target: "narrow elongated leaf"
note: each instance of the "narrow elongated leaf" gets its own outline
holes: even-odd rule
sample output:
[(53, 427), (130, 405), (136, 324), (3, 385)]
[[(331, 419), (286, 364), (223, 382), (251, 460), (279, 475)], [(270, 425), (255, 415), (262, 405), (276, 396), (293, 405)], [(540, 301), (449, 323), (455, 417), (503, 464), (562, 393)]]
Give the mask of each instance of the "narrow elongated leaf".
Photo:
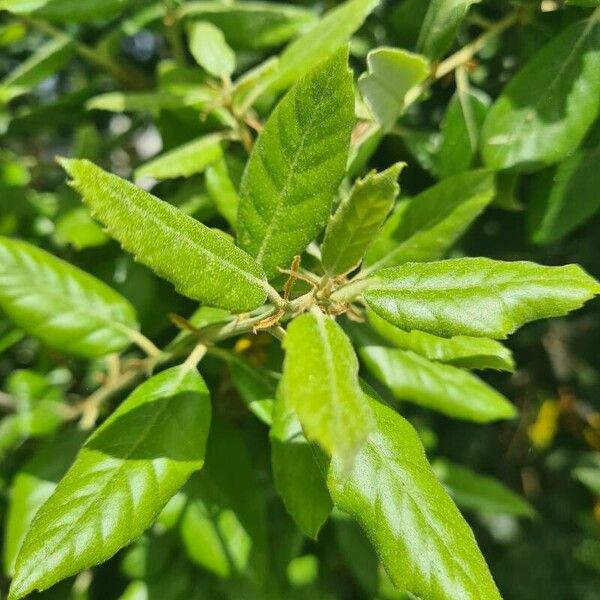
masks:
[(365, 101), (375, 118), (385, 130), (389, 130), (393, 127), (405, 108), (405, 98), (410, 89), (416, 86), (426, 79), (429, 73), (429, 63), (424, 57), (401, 49), (384, 47), (371, 51), (367, 56), (368, 71), (361, 76), (358, 82), (358, 86)]
[(486, 514), (503, 514), (521, 517), (531, 517), (536, 513), (531, 505), (519, 495), (508, 488), (499, 481), (491, 477), (480, 475), (470, 469), (453, 463), (445, 459), (437, 459), (433, 466), (434, 471), (455, 501), (462, 508), (473, 510)]
[[(185, 99), (172, 94), (162, 93), (137, 93), (109, 92), (92, 97), (86, 104), (87, 110), (101, 110), (118, 113), (127, 112), (149, 112), (153, 113), (165, 109), (181, 108), (186, 105)], [(207, 100), (214, 98), (214, 93), (207, 95)]]
[(136, 389), (86, 442), (73, 464), (52, 495), (38, 512), (20, 551), (9, 597), (13, 600), (24, 597), (35, 589), (42, 590), (65, 578), (106, 560), (138, 536), (150, 525), (167, 502), (192, 474), (202, 466), (211, 413), (208, 391), (198, 372), (175, 367), (157, 375)]
[(489, 100), (487, 96), (476, 90), (463, 91), (459, 89), (449, 102), (441, 128), (441, 140), (436, 162), (439, 175), (443, 178), (468, 170), (471, 166), (479, 145), (480, 132), (489, 106)]
[(61, 69), (74, 52), (74, 46), (70, 37), (58, 36), (40, 47), (36, 52), (7, 75), (0, 83), (0, 97), (9, 100), (29, 91), (32, 87), (54, 74)]
[(121, 351), (131, 343), (131, 332), (138, 329), (135, 311), (129, 302), (108, 286), (72, 265), (26, 242), (0, 237), (0, 308), (12, 321), (28, 333), (39, 338), (48, 345), (70, 354), (91, 358)]
[[(171, 206), (128, 182), (106, 172), (88, 161), (82, 160), (63, 160), (62, 164), (74, 181), (70, 183), (83, 197), (93, 216), (105, 225), (110, 234), (138, 259), (173, 284), (183, 294), (219, 308), (242, 312), (251, 310), (261, 305), (267, 297), (265, 276), (261, 268), (253, 259), (222, 236)], [(141, 221), (145, 227), (138, 227)]]
[(273, 475), (276, 488), (288, 511), (301, 530), (310, 538), (316, 539), (319, 531), (329, 516), (333, 507), (325, 481), (327, 462), (317, 449), (309, 444), (303, 434), (301, 426), (296, 416), (285, 404), (284, 399), (280, 398), (276, 403), (270, 437), (272, 450), (271, 454)]
[(383, 270), (376, 274), (371, 287), (364, 292), (365, 301), (378, 315), (402, 329), (417, 329), (441, 336), (468, 335), (500, 339), (505, 337), (527, 322), (564, 315), (580, 307), (600, 291), (600, 284), (576, 265), (551, 267), (523, 261), (505, 262), (482, 258), (462, 258), (429, 263), (416, 263)]
[(157, 157), (137, 168), (135, 172), (135, 178), (150, 177), (160, 180), (172, 179), (179, 177), (188, 177), (194, 174), (203, 172), (206, 167), (219, 161), (223, 156), (222, 142), (224, 137), (220, 134), (211, 134), (180, 146)]
[(546, 170), (536, 175), (533, 184), (532, 201), (528, 206), (531, 235), (535, 243), (544, 244), (556, 242), (583, 223), (600, 208), (600, 196), (597, 192), (598, 176), (598, 166), (600, 162), (600, 126), (595, 126), (590, 138), (584, 146), (553, 169)]
[(390, 211), (399, 192), (397, 179), (405, 163), (399, 163), (380, 173), (374, 171), (356, 182), (349, 196), (343, 202), (329, 222), (326, 231), (322, 247), (322, 264), (330, 275), (337, 275), (345, 273), (356, 267), (362, 259), (366, 250)]
[(265, 90), (274, 93), (288, 88), (296, 80), (318, 64), (332, 55), (341, 46), (347, 43), (354, 32), (359, 29), (366, 18), (378, 5), (380, 0), (348, 0), (343, 4), (334, 8), (324, 15), (320, 21), (303, 35), (288, 45), (280, 56), (278, 68), (269, 81), (265, 86)]
[(328, 478), (328, 485), (336, 507), (348, 513), (359, 522), (378, 553), (388, 574), (396, 586), (428, 600), (446, 600), (453, 598), (464, 600), (500, 600), (500, 596), (469, 527), (437, 479), (428, 463), (418, 435), (406, 420), (374, 399), (368, 399), (377, 424), (358, 454), (350, 473), (339, 459), (333, 458)]
[(211, 23), (219, 28), (225, 35), (227, 42), (236, 48), (244, 49), (277, 46), (313, 26), (318, 20), (315, 14), (310, 10), (290, 4), (248, 1), (228, 5), (209, 1), (191, 1), (184, 4), (180, 11), (180, 15), (187, 20), (199, 20)]
[(412, 352), (378, 346), (364, 346), (359, 349), (359, 355), (374, 376), (391, 389), (396, 399), (412, 402), (452, 417), (478, 422), (486, 422), (514, 417), (516, 413), (514, 406), (505, 398), (474, 375), (459, 368), (434, 362)]
[(278, 274), (278, 267), (287, 267), (294, 256), (304, 250), (324, 226), (331, 211), (332, 200), (345, 171), (351, 132), (354, 121), (354, 97), (352, 89), (352, 78), (347, 66), (348, 49), (340, 49), (333, 57), (323, 62), (297, 83), (273, 111), (254, 147), (241, 184), (238, 223), (239, 244), (263, 265), (269, 277)]
[(3, 556), (5, 570), (11, 577), (14, 573), (15, 562), (19, 550), (34, 517), (38, 510), (53, 493), (59, 481), (71, 465), (80, 446), (84, 440), (82, 431), (74, 428), (62, 432), (54, 438), (47, 441), (15, 477), (12, 483), (9, 496), (10, 500), (4, 539)]
[(235, 54), (228, 45), (221, 30), (210, 22), (196, 21), (189, 26), (189, 41), (190, 51), (198, 64), (209, 73), (214, 76), (224, 78), (229, 77), (235, 69)]
[(387, 221), (367, 253), (365, 261), (371, 271), (378, 268), (400, 264), (411, 261), (419, 262), (433, 260), (442, 257), (472, 222), (492, 200), (494, 196), (494, 179), (491, 173), (481, 170), (476, 170), (456, 175), (446, 179), (426, 190), (407, 203), (401, 203), (395, 212)]
[(299, 317), (289, 325), (284, 343), (286, 354), (282, 384), (282, 393), (287, 406), (296, 413), (307, 438), (318, 443), (328, 454), (335, 452), (349, 461), (369, 432), (371, 425), (371, 416), (359, 385), (358, 376), (358, 362), (350, 341), (335, 321), (320, 314), (311, 313)]
[(205, 174), (207, 191), (216, 206), (218, 211), (227, 221), (233, 228), (236, 224), (239, 202), (239, 197), (236, 189), (229, 175), (229, 171), (226, 160), (223, 158), (207, 168)]
[(482, 154), (486, 164), (497, 169), (517, 167), (526, 170), (559, 161), (575, 150), (596, 118), (600, 105), (600, 24), (595, 18), (587, 22), (575, 23), (556, 36), (525, 65), (509, 83), (502, 94), (490, 109), (483, 128)]
[(459, 27), (466, 15), (471, 5), (479, 2), (481, 0), (431, 0), (420, 31), (417, 43), (417, 49), (433, 60), (441, 58), (451, 46)]
[(140, 0), (104, 0), (97, 2), (74, 0), (0, 0), (0, 8), (18, 14), (27, 14), (57, 22), (70, 22), (74, 21), (85, 22), (116, 16), (128, 7), (140, 2)]
[[(513, 371), (515, 366), (510, 350), (497, 341), (480, 337), (456, 336), (449, 338), (442, 338), (419, 330), (405, 331), (400, 329), (391, 324), (369, 309), (368, 314), (369, 322), (375, 331), (400, 349), (408, 350), (431, 360), (451, 364), (458, 367), (470, 369), (493, 369), (509, 371)], [(378, 345), (366, 342), (361, 345)]]

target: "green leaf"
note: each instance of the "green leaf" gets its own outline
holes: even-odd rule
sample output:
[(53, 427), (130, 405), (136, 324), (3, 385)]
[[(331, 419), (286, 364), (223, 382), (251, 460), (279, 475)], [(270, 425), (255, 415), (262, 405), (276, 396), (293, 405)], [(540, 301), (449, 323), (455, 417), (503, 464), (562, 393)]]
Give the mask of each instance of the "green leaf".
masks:
[(195, 21), (188, 26), (190, 52), (198, 64), (207, 72), (216, 77), (227, 78), (232, 74), (235, 69), (235, 54), (226, 42), (222, 31), (210, 22)]
[(70, 466), (83, 440), (83, 431), (72, 428), (62, 432), (42, 445), (36, 453), (17, 474), (12, 483), (9, 496), (9, 504), (4, 541), (3, 556), (5, 571), (11, 577), (14, 573), (15, 562), (19, 550), (34, 517), (38, 510), (53, 493), (59, 481)]
[(337, 323), (332, 319), (317, 312), (303, 315), (292, 321), (287, 330), (287, 334), (283, 344), (286, 351), (282, 384), (282, 394), (288, 408), (296, 413), (308, 440), (317, 442), (328, 454), (335, 452), (349, 462), (370, 431), (372, 419), (358, 382), (358, 362), (351, 343)]
[(455, 367), (431, 361), (413, 352), (379, 346), (364, 346), (359, 349), (359, 355), (374, 376), (391, 389), (396, 399), (412, 402), (452, 417), (483, 423), (495, 420), (512, 418), (517, 414), (514, 406), (504, 397), (471, 373)]
[(26, 242), (0, 237), (0, 307), (13, 323), (50, 346), (69, 354), (91, 358), (121, 351), (131, 343), (131, 334), (139, 328), (133, 307), (120, 295), (103, 283), (72, 265)]
[(289, 87), (296, 80), (321, 62), (333, 55), (338, 48), (347, 43), (354, 32), (359, 29), (366, 18), (379, 4), (380, 0), (350, 0), (334, 8), (325, 14), (318, 23), (301, 36), (286, 47), (280, 57), (277, 70), (267, 84), (265, 90), (273, 93), (281, 91)]
[(267, 517), (264, 494), (257, 481), (257, 477), (241, 432), (225, 421), (215, 420), (211, 428), (206, 454), (206, 465), (202, 471), (192, 477), (184, 490), (189, 500), (179, 526), (180, 534), (186, 551), (191, 560), (220, 577), (229, 577), (239, 574), (246, 573), (259, 580), (264, 576), (267, 538), (266, 521)]
[[(375, 331), (384, 338), (399, 348), (413, 352), (431, 360), (451, 364), (457, 367), (472, 369), (492, 369), (508, 371), (514, 371), (515, 366), (511, 351), (497, 341), (479, 337), (457, 336), (449, 338), (442, 338), (419, 330), (405, 331), (400, 329), (391, 324), (370, 309), (367, 314), (369, 322)], [(367, 342), (361, 345), (379, 345)]]
[(431, 0), (420, 31), (417, 43), (417, 49), (433, 60), (438, 60), (446, 53), (453, 43), (455, 36), (471, 5), (479, 2), (481, 0)]
[(528, 170), (559, 161), (571, 154), (578, 146), (596, 117), (600, 106), (600, 25), (595, 18), (587, 22), (575, 23), (553, 38), (515, 75), (489, 111), (483, 129), (482, 152), (485, 163), (494, 169), (513, 168)]
[(396, 326), (406, 330), (417, 329), (441, 336), (468, 335), (500, 339), (515, 331), (520, 326), (530, 321), (564, 315), (580, 307), (588, 300), (600, 293), (600, 284), (576, 265), (551, 267), (523, 261), (505, 262), (482, 258), (460, 258), (430, 263), (414, 263), (382, 270), (375, 275), (371, 286), (364, 293), (365, 301), (377, 314)]
[(354, 123), (354, 99), (351, 74), (348, 69), (348, 49), (340, 49), (333, 57), (323, 62), (298, 82), (273, 111), (254, 146), (241, 185), (238, 224), (240, 246), (258, 260), (270, 278), (278, 273), (278, 267), (288, 267), (293, 257), (303, 251), (324, 226), (330, 214), (333, 197), (345, 172), (351, 131)]
[(60, 245), (65, 245), (70, 244), (78, 250), (100, 246), (108, 242), (110, 238), (102, 229), (91, 217), (85, 207), (81, 206), (70, 210), (64, 214), (57, 220), (54, 235), (55, 241)]
[(95, 1), (67, 0), (0, 0), (0, 8), (16, 14), (24, 14), (59, 22), (87, 22), (116, 16), (132, 5), (140, 4), (140, 0), (103, 0), (99, 2)]
[(194, 174), (201, 173), (209, 166), (218, 162), (223, 156), (222, 144), (224, 139), (223, 135), (216, 133), (199, 138), (160, 155), (139, 167), (135, 171), (135, 178), (149, 177), (159, 180), (171, 179), (181, 177), (189, 177)]
[(438, 259), (452, 246), (472, 222), (493, 199), (495, 192), (493, 175), (487, 171), (475, 170), (450, 177), (429, 188), (408, 202), (400, 203), (370, 247), (365, 260), (369, 272), (382, 267), (396, 265), (413, 261), (418, 262)]
[(361, 76), (358, 81), (358, 86), (363, 97), (372, 114), (385, 130), (391, 130), (405, 108), (405, 98), (408, 92), (426, 79), (430, 71), (429, 63), (424, 57), (401, 49), (382, 47), (369, 52), (367, 56), (368, 71)]
[[(147, 112), (154, 113), (164, 109), (169, 109), (180, 108), (186, 104), (183, 98), (170, 94), (162, 93), (135, 93), (109, 92), (92, 97), (85, 104), (87, 110), (101, 110), (118, 113), (127, 112)], [(214, 94), (207, 94), (207, 100), (214, 98)]]
[(463, 508), (477, 511), (484, 514), (502, 514), (520, 517), (533, 517), (535, 512), (531, 505), (519, 495), (512, 491), (499, 481), (490, 477), (479, 475), (470, 469), (453, 463), (445, 459), (437, 459), (433, 465), (434, 472), (458, 505)]
[(199, 20), (211, 23), (217, 27), (223, 32), (228, 43), (236, 48), (245, 49), (278, 46), (313, 26), (317, 22), (317, 18), (311, 10), (289, 4), (247, 1), (230, 5), (203, 1), (192, 1), (184, 3), (180, 11), (181, 16), (188, 20)]
[(73, 54), (74, 48), (71, 38), (64, 36), (59, 36), (42, 45), (38, 50), (0, 81), (0, 97), (7, 101), (26, 93), (37, 84), (51, 76), (61, 69)]
[(356, 182), (349, 195), (342, 203), (328, 223), (322, 247), (322, 263), (329, 275), (339, 275), (355, 269), (362, 259), (366, 250), (390, 211), (399, 192), (398, 177), (405, 163), (399, 163), (380, 173), (373, 171), (364, 178)]
[(500, 596), (469, 527), (437, 479), (428, 463), (418, 435), (409, 423), (398, 414), (367, 396), (377, 424), (359, 452), (349, 473), (340, 459), (334, 456), (328, 478), (328, 485), (335, 505), (358, 521), (374, 546), (394, 584), (398, 587), (428, 600), (446, 600), (453, 598), (464, 600), (499, 600)]
[[(88, 161), (82, 160), (62, 160), (61, 163), (73, 180), (71, 184), (83, 197), (93, 216), (105, 225), (109, 233), (139, 260), (176, 286), (180, 293), (219, 308), (242, 312), (250, 311), (264, 303), (267, 295), (265, 276), (260, 266), (249, 256), (225, 238), (175, 208), (128, 182), (106, 172)], [(143, 220), (144, 228), (137, 226)]]
[(531, 235), (533, 241), (539, 244), (555, 243), (583, 223), (600, 208), (600, 196), (597, 192), (598, 176), (598, 164), (600, 164), (600, 126), (595, 126), (588, 143), (553, 169), (536, 174), (533, 185), (532, 201), (528, 206)]
[(464, 91), (459, 89), (449, 102), (441, 127), (441, 141), (436, 160), (437, 170), (441, 178), (445, 178), (467, 170), (471, 167), (478, 148), (480, 133), (489, 105), (489, 98), (477, 90)]
[(600, 496), (600, 468), (596, 467), (579, 467), (573, 470), (573, 475), (593, 493)]
[(237, 219), (239, 201), (239, 197), (236, 189), (230, 177), (228, 167), (225, 158), (221, 158), (218, 162), (208, 167), (205, 174), (207, 191), (214, 203), (218, 211), (227, 221), (231, 227), (235, 228)]
[(51, 496), (38, 512), (20, 551), (9, 596), (11, 600), (22, 598), (33, 591), (46, 589), (61, 580), (104, 561), (141, 534), (153, 521), (163, 507), (194, 471), (202, 468), (211, 412), (209, 396), (205, 383), (196, 371), (176, 366), (157, 375), (136, 389), (92, 435), (78, 454), (74, 463)]
[(319, 531), (329, 517), (333, 506), (325, 481), (327, 466), (326, 461), (316, 448), (308, 444), (303, 434), (300, 423), (294, 413), (287, 407), (283, 398), (279, 398), (275, 404), (272, 429), (270, 434), (272, 467), (275, 486), (288, 511), (304, 534), (313, 539), (317, 539)]

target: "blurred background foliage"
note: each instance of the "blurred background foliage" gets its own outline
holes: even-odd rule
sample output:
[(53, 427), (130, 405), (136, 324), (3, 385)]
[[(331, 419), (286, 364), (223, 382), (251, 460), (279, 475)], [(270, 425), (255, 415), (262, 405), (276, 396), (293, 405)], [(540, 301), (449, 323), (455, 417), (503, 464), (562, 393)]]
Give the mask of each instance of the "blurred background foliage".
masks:
[[(85, 157), (126, 178), (143, 162), (227, 123), (230, 116), (214, 103), (215, 83), (209, 72), (196, 65), (180, 15), (199, 9), (194, 2), (32, 0), (0, 4), (21, 14), (0, 12), (0, 234), (21, 236), (100, 277), (131, 300), (139, 313), (144, 333), (164, 345), (175, 335), (168, 313), (189, 315), (195, 307), (109, 240), (68, 187), (54, 155)], [(515, 421), (485, 426), (453, 420), (406, 404), (403, 410), (420, 432), (437, 472), (469, 519), (505, 599), (600, 600), (600, 302), (596, 300), (570, 318), (528, 325), (508, 341), (519, 367), (513, 375), (486, 373), (485, 378), (517, 404), (521, 416)], [(301, 536), (274, 493), (265, 425), (248, 415), (245, 404), (271, 397), (282, 356), (266, 334), (238, 340), (227, 364), (208, 357), (203, 371), (215, 393), (216, 418), (209, 444), (207, 465), (169, 504), (152, 530), (105, 564), (35, 598), (140, 600), (289, 598), (320, 599), (405, 598), (392, 589), (361, 531), (341, 514), (334, 514), (316, 543)], [(471, 7), (445, 48), (429, 49), (433, 61), (463, 49), (507, 16), (513, 22), (458, 68), (436, 81), (385, 136), (376, 136), (356, 174), (404, 160), (408, 165), (401, 178), (403, 196), (412, 197), (444, 177), (479, 164), (478, 135), (489, 107), (517, 71), (570, 24), (589, 17), (597, 2), (483, 0)], [(104, 365), (70, 359), (25, 336), (0, 315), (0, 509), (3, 544), (2, 588), (6, 589), (24, 527), (73, 458), (84, 436), (66, 417), (61, 407), (87, 395), (104, 375)], [(575, 262), (600, 279), (600, 152), (597, 122), (576, 152), (560, 163), (499, 172), (496, 200), (455, 247), (451, 254), (527, 260), (553, 265)], [(304, 1), (293, 5), (307, 11), (283, 18), (272, 1), (273, 15), (214, 19), (235, 54), (236, 77), (280, 50), (288, 40), (310, 29), (336, 1)], [(220, 201), (228, 184), (235, 191), (247, 155), (243, 145), (230, 144), (223, 164), (192, 176), (140, 183), (205, 223), (228, 229), (229, 210)], [(351, 61), (357, 73), (364, 71), (367, 51), (382, 44), (415, 51), (429, 4), (426, 0), (383, 0), (351, 39)], [(275, 98), (261, 97), (252, 118), (260, 122)], [(231, 465), (227, 457), (233, 446), (246, 460)]]

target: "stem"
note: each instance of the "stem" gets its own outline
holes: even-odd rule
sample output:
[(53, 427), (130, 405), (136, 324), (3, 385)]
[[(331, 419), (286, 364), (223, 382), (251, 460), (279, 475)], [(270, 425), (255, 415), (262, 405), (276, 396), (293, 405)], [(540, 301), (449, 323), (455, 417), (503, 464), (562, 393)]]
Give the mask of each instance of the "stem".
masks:
[(150, 339), (145, 336), (140, 332), (133, 329), (128, 329), (128, 334), (133, 343), (134, 343), (145, 352), (151, 358), (156, 358), (161, 355), (161, 351)]
[(199, 363), (205, 355), (207, 351), (207, 346), (201, 343), (198, 343), (188, 357), (182, 365), (182, 372), (185, 372), (196, 369)]
[(131, 67), (124, 68), (120, 65), (109, 58), (98, 52), (93, 48), (81, 42), (75, 38), (61, 31), (50, 24), (32, 17), (22, 16), (21, 20), (28, 25), (52, 37), (57, 38), (61, 37), (71, 39), (76, 51), (82, 58), (104, 70), (127, 87), (132, 88), (147, 88), (151, 87), (151, 81), (141, 72)]
[(372, 283), (367, 279), (361, 277), (360, 279), (355, 278), (331, 294), (331, 300), (338, 302), (351, 303), (359, 297), (365, 289)]
[(172, 52), (176, 62), (181, 66), (185, 66), (186, 62), (186, 55), (184, 46), (182, 40), (179, 25), (179, 14), (172, 0), (164, 0), (164, 4), (166, 9), (166, 13), (163, 20), (165, 27), (165, 35), (171, 47)]
[(266, 288), (268, 299), (278, 308), (285, 308), (286, 304), (285, 300), (281, 297), (277, 290), (268, 284)]

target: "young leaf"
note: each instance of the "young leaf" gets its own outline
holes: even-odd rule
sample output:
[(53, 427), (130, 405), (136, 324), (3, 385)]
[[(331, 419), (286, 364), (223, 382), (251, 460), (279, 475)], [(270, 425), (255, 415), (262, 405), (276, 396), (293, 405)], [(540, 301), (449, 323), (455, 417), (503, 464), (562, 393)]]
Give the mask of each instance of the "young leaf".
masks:
[(217, 3), (210, 1), (189, 1), (182, 5), (180, 12), (181, 17), (189, 21), (199, 20), (211, 23), (223, 32), (228, 43), (236, 48), (245, 49), (254, 49), (278, 46), (290, 39), (310, 28), (317, 22), (317, 18), (312, 10), (288, 4), (248, 1), (242, 3), (228, 4)]
[(300, 529), (310, 538), (316, 539), (321, 528), (330, 515), (333, 505), (325, 482), (326, 462), (316, 449), (307, 443), (296, 415), (285, 405), (284, 399), (280, 398), (276, 401), (271, 434), (271, 454), (273, 474), (275, 486), (287, 509)]
[[(265, 276), (260, 266), (248, 255), (222, 236), (171, 206), (123, 179), (106, 172), (86, 160), (62, 160), (61, 164), (73, 179), (71, 184), (83, 197), (93, 216), (105, 225), (110, 234), (138, 259), (175, 285), (180, 293), (220, 308), (241, 312), (251, 311), (261, 305), (267, 297)], [(145, 227), (138, 227), (141, 221)]]
[(189, 41), (190, 51), (195, 60), (202, 68), (213, 76), (225, 79), (229, 77), (235, 69), (235, 54), (228, 45), (221, 30), (210, 22), (194, 21), (189, 27)]
[(284, 364), (282, 393), (287, 406), (296, 413), (308, 440), (317, 442), (328, 454), (335, 452), (349, 462), (370, 430), (372, 422), (370, 412), (362, 394), (358, 379), (358, 362), (351, 343), (337, 323), (332, 319), (316, 313), (299, 316), (289, 325), (284, 343), (286, 354)]
[(477, 474), (470, 469), (453, 463), (445, 459), (437, 459), (432, 466), (436, 475), (446, 488), (455, 501), (460, 507), (477, 511), (484, 514), (502, 514), (520, 517), (531, 517), (536, 513), (531, 505), (520, 496), (505, 486), (499, 481), (493, 478)]
[(446, 600), (453, 598), (464, 600), (500, 600), (500, 596), (469, 527), (437, 479), (428, 463), (418, 435), (405, 419), (376, 400), (365, 397), (369, 402), (377, 424), (360, 450), (349, 473), (336, 455), (332, 460), (328, 478), (328, 484), (335, 506), (348, 513), (359, 522), (378, 553), (388, 574), (396, 586), (428, 600)]
[(441, 336), (468, 335), (502, 339), (529, 321), (564, 315), (580, 307), (600, 291), (600, 284), (576, 265), (551, 267), (523, 261), (505, 262), (482, 258), (461, 258), (429, 263), (412, 263), (380, 271), (374, 276), (372, 284), (364, 293), (365, 301), (377, 314), (396, 326), (406, 330), (417, 329)]
[(381, 0), (347, 0), (346, 2), (334, 8), (325, 14), (321, 20), (300, 37), (288, 45), (280, 56), (278, 69), (265, 87), (265, 91), (273, 93), (285, 90), (299, 78), (322, 61), (329, 58), (341, 46), (347, 43), (354, 32), (359, 29), (366, 18), (375, 8)]
[(396, 399), (412, 402), (455, 418), (485, 423), (493, 420), (513, 418), (516, 414), (514, 406), (504, 397), (471, 373), (455, 367), (430, 361), (412, 352), (378, 346), (364, 346), (359, 349), (359, 355), (374, 376), (391, 389)]
[[(508, 371), (513, 371), (515, 366), (510, 350), (497, 341), (481, 337), (456, 336), (449, 338), (442, 338), (419, 330), (405, 331), (394, 326), (371, 310), (367, 313), (369, 322), (375, 331), (384, 338), (399, 348), (413, 352), (431, 360), (451, 364), (458, 367), (470, 369), (492, 369)], [(360, 345), (378, 345), (366, 342)]]
[(26, 242), (0, 237), (0, 309), (18, 326), (50, 346), (69, 354), (90, 358), (99, 357), (125, 349), (131, 342), (131, 336), (139, 327), (134, 309), (127, 300), (102, 282), (72, 265)]
[(433, 60), (438, 60), (445, 54), (452, 44), (460, 25), (467, 14), (471, 5), (479, 2), (481, 0), (431, 0), (420, 31), (417, 43), (417, 49)]
[(399, 204), (397, 209), (388, 220), (368, 250), (365, 261), (369, 271), (388, 266), (397, 265), (412, 261), (418, 262), (438, 259), (450, 248), (472, 222), (492, 200), (494, 196), (494, 179), (491, 173), (481, 170), (475, 170), (450, 177), (429, 188), (408, 202)]
[(238, 224), (240, 246), (258, 260), (270, 278), (278, 273), (278, 267), (287, 267), (295, 255), (303, 251), (324, 226), (330, 214), (333, 197), (345, 172), (351, 132), (354, 121), (354, 98), (351, 75), (348, 69), (348, 49), (340, 49), (333, 57), (323, 62), (298, 82), (273, 111), (254, 146), (241, 185)]
[(595, 126), (588, 143), (558, 165), (556, 169), (543, 171), (534, 177), (532, 200), (528, 207), (531, 235), (533, 241), (539, 244), (555, 243), (589, 218), (600, 208), (600, 195), (596, 193), (598, 180), (598, 166), (600, 162), (600, 126)]
[(471, 166), (479, 145), (480, 132), (489, 106), (489, 100), (487, 96), (476, 90), (470, 90), (464, 91), (459, 89), (449, 102), (441, 127), (441, 140), (439, 149), (436, 159), (438, 173), (442, 179), (467, 170)]
[(99, 2), (95, 1), (67, 0), (0, 0), (0, 9), (6, 10), (16, 14), (24, 14), (59, 22), (85, 22), (108, 18), (118, 15), (129, 6), (134, 4), (138, 0), (103, 0)]
[(485, 163), (492, 168), (501, 169), (516, 167), (527, 170), (537, 166), (550, 164), (565, 158), (575, 150), (596, 118), (600, 105), (600, 24), (597, 19), (593, 18), (586, 22), (575, 23), (553, 38), (512, 79), (489, 111), (483, 129), (482, 152)]
[(20, 548), (34, 517), (38, 510), (54, 491), (59, 481), (72, 463), (79, 448), (83, 441), (83, 432), (75, 428), (62, 431), (58, 435), (44, 443), (33, 457), (15, 477), (12, 483), (9, 496), (10, 500), (4, 539), (3, 556), (5, 570), (10, 576), (14, 575), (15, 562)]
[(78, 454), (74, 463), (51, 496), (38, 512), (20, 550), (9, 596), (11, 600), (22, 598), (35, 590), (44, 590), (63, 579), (104, 561), (141, 534), (150, 525), (167, 502), (194, 472), (202, 467), (211, 411), (208, 391), (203, 380), (195, 370), (187, 371), (182, 367), (174, 367), (157, 375), (136, 389), (92, 435)]
[(135, 178), (150, 177), (159, 180), (173, 179), (179, 177), (187, 177), (204, 171), (208, 166), (217, 162), (224, 156), (222, 147), (223, 139), (223, 134), (210, 134), (182, 145), (159, 156), (142, 165), (135, 170)]
[[(163, 93), (136, 93), (108, 92), (93, 97), (87, 101), (85, 105), (87, 110), (102, 110), (115, 113), (132, 112), (146, 112), (155, 113), (163, 109), (170, 109), (181, 108), (187, 105), (185, 99), (171, 94)], [(215, 97), (215, 93), (207, 94), (207, 103)]]
[(368, 71), (361, 76), (358, 81), (358, 86), (367, 105), (376, 119), (382, 126), (384, 130), (391, 130), (405, 108), (405, 98), (410, 89), (416, 86), (426, 79), (429, 73), (429, 63), (424, 57), (401, 49), (381, 47), (371, 51), (367, 56)]
[(342, 203), (328, 223), (322, 247), (322, 263), (329, 275), (339, 275), (352, 270), (360, 263), (366, 250), (390, 211), (399, 192), (397, 179), (405, 163), (398, 163), (385, 171), (378, 173), (374, 171), (370, 173), (363, 179), (356, 182), (349, 196)]

